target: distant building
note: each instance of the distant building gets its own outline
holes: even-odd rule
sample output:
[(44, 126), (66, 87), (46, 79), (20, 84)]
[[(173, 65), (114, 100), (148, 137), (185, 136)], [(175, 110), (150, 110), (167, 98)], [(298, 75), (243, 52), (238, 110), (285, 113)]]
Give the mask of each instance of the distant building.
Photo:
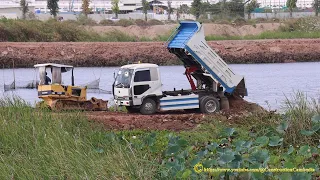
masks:
[[(59, 13), (80, 13), (82, 10), (81, 5), (82, 7), (82, 0), (59, 0)], [(141, 0), (120, 0), (119, 6), (121, 13), (140, 12), (142, 7)], [(94, 13), (111, 13), (112, 3), (111, 5), (111, 0), (91, 0), (90, 5)], [(280, 9), (286, 7), (286, 0), (258, 0), (258, 3), (260, 3), (260, 7), (275, 9)], [(152, 6), (150, 13), (165, 13), (168, 5), (168, 0), (148, 0)], [(28, 0), (30, 6), (35, 8), (31, 9), (36, 13), (48, 13), (47, 4), (47, 0)], [(6, 8), (11, 7), (15, 8), (19, 7), (20, 0), (0, 0), (0, 8)], [(182, 5), (186, 5), (191, 7), (193, 0), (171, 0), (171, 7), (175, 9)], [(312, 7), (313, 0), (297, 0), (297, 7), (301, 9), (306, 9)], [(208, 2), (212, 4), (218, 3), (220, 0), (203, 0), (204, 2)]]
[[(286, 6), (286, 0), (258, 0), (258, 3), (260, 3), (260, 7), (266, 7), (278, 9), (285, 8)], [(304, 8), (306, 8), (304, 9), (313, 7), (313, 0), (297, 0), (297, 4), (296, 4), (298, 8), (302, 9)]]

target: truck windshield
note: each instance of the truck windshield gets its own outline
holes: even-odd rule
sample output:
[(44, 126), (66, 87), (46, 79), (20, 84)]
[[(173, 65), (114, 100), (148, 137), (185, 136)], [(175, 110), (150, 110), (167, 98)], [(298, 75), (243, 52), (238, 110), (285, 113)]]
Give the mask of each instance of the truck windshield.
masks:
[(129, 88), (130, 86), (132, 76), (133, 72), (133, 69), (127, 69), (123, 68), (119, 70), (115, 81), (115, 87), (120, 88)]

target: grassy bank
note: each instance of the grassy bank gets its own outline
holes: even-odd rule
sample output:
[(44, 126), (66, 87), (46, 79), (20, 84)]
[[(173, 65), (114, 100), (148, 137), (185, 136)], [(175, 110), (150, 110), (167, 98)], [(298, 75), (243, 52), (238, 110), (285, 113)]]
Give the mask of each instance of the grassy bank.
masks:
[[(2, 18), (0, 21), (0, 41), (23, 42), (130, 42), (153, 41), (166, 41), (170, 36), (172, 32), (152, 38), (146, 37), (140, 37), (129, 35), (119, 30), (115, 30), (105, 33), (96, 33), (88, 28), (84, 28), (84, 26), (93, 25), (97, 25), (96, 22), (92, 22), (87, 19), (80, 19), (77, 21), (73, 21), (69, 20), (61, 22), (51, 19), (47, 21), (31, 20), (15, 20)], [(318, 27), (318, 18), (304, 18), (284, 22), (279, 30), (270, 32), (264, 32), (258, 35), (240, 36), (222, 36), (210, 35), (206, 37), (206, 40), (243, 40), (266, 39), (281, 39), (304, 38), (320, 38), (320, 30)], [(107, 21), (102, 21), (100, 25), (124, 26), (124, 27), (132, 25), (144, 26), (148, 26), (162, 23), (154, 20), (146, 22), (138, 20), (134, 21), (126, 20), (122, 20), (116, 23), (113, 22)]]
[[(85, 28), (81, 21), (67, 21), (59, 22), (53, 19), (47, 21), (31, 20), (17, 20), (1, 18), (0, 21), (0, 41), (19, 42), (128, 42), (151, 41), (166, 41), (169, 35), (159, 36), (155, 38), (143, 37), (140, 38), (135, 36), (131, 36), (125, 33), (116, 30), (105, 33), (100, 34), (93, 31), (87, 28)], [(120, 25), (127, 26), (128, 21), (119, 21)]]
[[(287, 110), (284, 116), (270, 113), (254, 114), (243, 117), (237, 121), (231, 122), (224, 117), (208, 118), (205, 123), (201, 124), (193, 130), (180, 132), (135, 130), (129, 131), (108, 131), (103, 129), (97, 124), (88, 122), (81, 112), (53, 113), (46, 110), (35, 110), (19, 99), (2, 99), (0, 113), (1, 128), (0, 135), (1, 150), (0, 175), (1, 179), (89, 179), (151, 179), (198, 178), (202, 179), (224, 177), (246, 179), (250, 178), (255, 179), (268, 178), (291, 179), (289, 178), (306, 179), (319, 175), (318, 167), (320, 163), (319, 152), (320, 126), (319, 106), (309, 101), (301, 94), (285, 103)], [(317, 172), (309, 173), (200, 173), (194, 171), (193, 166), (200, 163), (205, 167), (226, 168), (315, 168)]]
[(289, 39), (308, 38), (320, 38), (320, 31), (310, 32), (295, 32), (297, 31), (292, 32), (274, 31), (266, 31), (268, 32), (264, 32), (258, 35), (242, 36), (216, 36), (214, 35), (206, 36), (206, 40), (209, 41), (228, 40), (250, 40), (269, 39)]

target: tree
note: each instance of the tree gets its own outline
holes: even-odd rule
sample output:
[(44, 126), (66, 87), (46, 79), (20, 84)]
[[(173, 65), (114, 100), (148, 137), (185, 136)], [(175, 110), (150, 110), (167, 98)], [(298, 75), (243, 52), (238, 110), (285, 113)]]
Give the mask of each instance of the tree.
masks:
[(179, 9), (178, 7), (176, 12), (177, 22), (179, 19), (181, 14), (190, 14), (190, 7), (189, 9), (188, 5), (185, 4), (181, 5), (180, 5)]
[(248, 19), (251, 19), (251, 14), (254, 10), (254, 9), (259, 7), (259, 3), (258, 5), (257, 0), (252, 0), (251, 2), (247, 4), (245, 9), (247, 14), (248, 14)]
[(118, 18), (118, 15), (120, 11), (119, 6), (119, 0), (113, 0), (111, 1), (112, 7), (112, 12), (114, 13), (116, 18)]
[(190, 14), (190, 7), (189, 9), (188, 5), (184, 4), (179, 6), (181, 7), (179, 8), (181, 13), (184, 14)]
[(315, 16), (318, 16), (320, 8), (320, 5), (319, 0), (314, 0), (313, 5), (313, 7), (315, 11)]
[(91, 11), (91, 8), (89, 8), (90, 0), (82, 0), (82, 13), (86, 16), (84, 17), (88, 17), (88, 15)]
[(286, 5), (289, 9), (290, 15), (291, 18), (292, 16), (293, 9), (297, 7), (297, 5), (296, 7), (297, 0), (287, 0)]
[(202, 10), (202, 4), (201, 0), (193, 0), (192, 4), (191, 5), (192, 9), (191, 7), (191, 13), (197, 18), (195, 19), (199, 19), (199, 18), (202, 13), (201, 8)]
[(142, 3), (142, 10), (145, 15), (145, 21), (147, 21), (147, 15), (149, 8), (150, 10), (149, 2), (147, 0), (143, 0), (141, 1)]
[(27, 1), (25, 0), (20, 0), (20, 8), (22, 12), (22, 19), (26, 19), (26, 14), (27, 14), (29, 10)]
[(50, 14), (54, 16), (56, 18), (57, 15), (59, 11), (58, 1), (60, 0), (47, 0), (47, 7), (50, 11)]
[(171, 6), (172, 2), (169, 0), (167, 1), (168, 5), (168, 20), (171, 20), (171, 15), (173, 11), (172, 7)]

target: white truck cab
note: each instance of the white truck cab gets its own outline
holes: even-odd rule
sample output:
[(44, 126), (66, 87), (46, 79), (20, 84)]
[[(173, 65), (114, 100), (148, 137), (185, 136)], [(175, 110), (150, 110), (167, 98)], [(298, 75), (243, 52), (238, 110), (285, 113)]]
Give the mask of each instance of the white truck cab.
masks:
[[(153, 114), (156, 108), (150, 106), (155, 106), (157, 97), (162, 97), (162, 93), (161, 86), (162, 86), (160, 76), (159, 69), (158, 65), (146, 63), (142, 63), (140, 64), (132, 64), (126, 65), (121, 67), (117, 74), (114, 84), (114, 95), (115, 103), (120, 106), (126, 106), (128, 111), (133, 111), (131, 112), (137, 111), (137, 108), (143, 104), (145, 98), (149, 98), (153, 99), (154, 103), (152, 102), (145, 102), (145, 106), (151, 108)], [(145, 114), (151, 112), (142, 112)]]

